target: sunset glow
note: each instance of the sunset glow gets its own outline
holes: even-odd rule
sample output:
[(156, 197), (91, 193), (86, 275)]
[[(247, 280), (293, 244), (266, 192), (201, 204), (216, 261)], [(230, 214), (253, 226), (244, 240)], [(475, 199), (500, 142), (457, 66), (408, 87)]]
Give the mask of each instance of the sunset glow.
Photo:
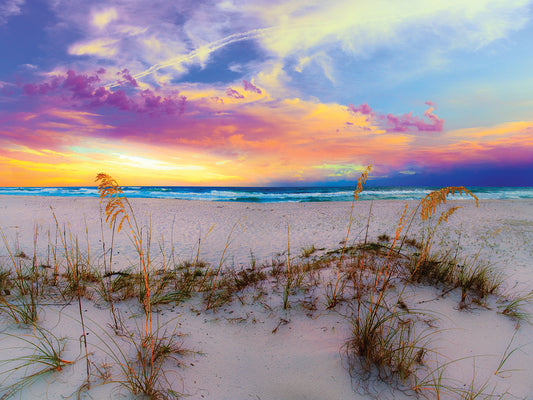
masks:
[(113, 175), (124, 185), (223, 185), (252, 186), (352, 182), (366, 165), (374, 165), (370, 181), (379, 184), (426, 184), (533, 185), (533, 76), (530, 71), (533, 64), (533, 2), (526, 0), (372, 1), (297, 1), (183, 0), (178, 2), (158, 1), (7, 0), (0, 12), (0, 119), (0, 186), (93, 186), (96, 173), (104, 171)]

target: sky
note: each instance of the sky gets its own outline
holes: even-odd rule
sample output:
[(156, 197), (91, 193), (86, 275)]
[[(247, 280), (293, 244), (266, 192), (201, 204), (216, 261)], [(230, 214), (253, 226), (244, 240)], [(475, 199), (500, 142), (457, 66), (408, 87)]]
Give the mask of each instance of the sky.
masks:
[(426, 185), (533, 186), (533, 0), (292, 0), (91, 0), (0, 0), (0, 186), (92, 186), (98, 172), (106, 172), (125, 185), (278, 186), (282, 185), (349, 184), (356, 181), (365, 165), (373, 165), (370, 183), (389, 185)]

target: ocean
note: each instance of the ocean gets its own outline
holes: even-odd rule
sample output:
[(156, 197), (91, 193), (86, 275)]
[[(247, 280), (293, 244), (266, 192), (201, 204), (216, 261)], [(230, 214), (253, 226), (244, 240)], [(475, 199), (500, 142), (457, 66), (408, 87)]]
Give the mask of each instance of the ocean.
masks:
[[(123, 188), (125, 195), (129, 198), (160, 198), (193, 200), (262, 203), (352, 201), (354, 187), (202, 187), (164, 186), (127, 186)], [(0, 187), (0, 195), (49, 196), (80, 197), (98, 197), (99, 195), (96, 187)], [(378, 187), (366, 186), (362, 192), (361, 200), (382, 200), (386, 199), (419, 200), (438, 187)], [(487, 199), (533, 199), (533, 187), (468, 187), (480, 200)]]

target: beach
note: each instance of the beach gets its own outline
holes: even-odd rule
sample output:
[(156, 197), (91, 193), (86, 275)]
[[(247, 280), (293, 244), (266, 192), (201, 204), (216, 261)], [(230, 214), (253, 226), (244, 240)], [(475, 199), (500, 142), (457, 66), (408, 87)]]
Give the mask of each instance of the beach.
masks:
[[(374, 377), (350, 375), (344, 348), (352, 334), (350, 301), (344, 301), (337, 307), (327, 307), (320, 286), (330, 276), (335, 283), (335, 267), (318, 272), (315, 289), (308, 285), (288, 292), (289, 307), (283, 307), (283, 280), (273, 284), (275, 275), (246, 289), (221, 307), (206, 307), (199, 294), (178, 304), (170, 302), (153, 308), (153, 323), (179, 335), (179, 342), (187, 351), (174, 363), (165, 364), (166, 381), (186, 399), (321, 399), (412, 398), (413, 393)], [(395, 277), (393, 290), (400, 291), (409, 309), (422, 309), (432, 314), (425, 323), (432, 332), (425, 368), (436, 376), (447, 366), (441, 383), (450, 389), (440, 398), (459, 398), (461, 391), (479, 389), (485, 399), (492, 395), (533, 400), (533, 326), (500, 313), (503, 306), (533, 290), (533, 200), (483, 200), (477, 208), (474, 200), (466, 197), (448, 202), (437, 209), (433, 223), (450, 207), (460, 207), (436, 227), (432, 251), (451, 249), (465, 260), (484, 262), (504, 277), (498, 291), (463, 308), (460, 289), (446, 291), (423, 282), (412, 284)], [(391, 245), (407, 204), (406, 218), (419, 201), (384, 200), (355, 202), (349, 229), (352, 202), (282, 203), (251, 203), (156, 199), (131, 199), (131, 206), (143, 241), (150, 254), (150, 267), (169, 270), (177, 264), (201, 260), (219, 270), (271, 267), (275, 260), (295, 265), (303, 259), (319, 258), (330, 251), (360, 243), (376, 243), (381, 235), (387, 234)], [(61, 237), (67, 238), (67, 247), (76, 245), (95, 268), (107, 268), (113, 272), (139, 270), (139, 255), (128, 227), (113, 235), (98, 198), (21, 196), (0, 196), (0, 226), (7, 240), (0, 251), (3, 269), (12, 268), (15, 253), (24, 254), (29, 264), (35, 253), (41, 265), (51, 266), (66, 253), (50, 249), (62, 249)], [(117, 384), (120, 368), (103, 342), (123, 341), (106, 326), (112, 322), (108, 306), (95, 289), (91, 289), (80, 299), (87, 328), (88, 356), (80, 344), (81, 328), (77, 300), (49, 294), (40, 301), (38, 323), (58, 337), (65, 337), (64, 360), (77, 361), (38, 379), (14, 396), (27, 399), (75, 397), (86, 376), (86, 358), (91, 360), (92, 385), (79, 391), (81, 398), (133, 398), (124, 385)], [(4, 309), (1, 315), (0, 360), (10, 360), (19, 335), (36, 332), (11, 320)], [(115, 302), (131, 330), (144, 326), (143, 309), (134, 298)], [(412, 238), (421, 240), (426, 226), (416, 214), (411, 225), (402, 227)], [(17, 380), (19, 370), (2, 377), (4, 387)], [(437, 393), (427, 384), (417, 393), (431, 398)], [(524, 313), (533, 312), (532, 303), (524, 301), (520, 309)], [(103, 255), (112, 246), (112, 260)], [(107, 381), (103, 376), (107, 367), (111, 371)], [(9, 370), (9, 363), (3, 363), (2, 370)], [(255, 300), (257, 292), (266, 292)]]

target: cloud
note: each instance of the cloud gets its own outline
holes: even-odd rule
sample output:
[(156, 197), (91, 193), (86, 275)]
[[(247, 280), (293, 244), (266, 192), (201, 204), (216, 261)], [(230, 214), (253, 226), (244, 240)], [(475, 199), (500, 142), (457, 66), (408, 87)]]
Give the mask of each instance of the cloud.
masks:
[[(56, 75), (47, 81), (40, 83), (23, 85), (23, 92), (30, 96), (53, 96), (58, 104), (63, 103), (65, 95), (69, 96), (69, 100), (74, 102), (74, 106), (96, 109), (104, 107), (109, 107), (124, 111), (153, 115), (181, 115), (185, 110), (186, 98), (175, 91), (169, 91), (164, 94), (159, 94), (149, 89), (133, 92), (129, 95), (125, 90), (129, 88), (138, 89), (137, 81), (130, 75), (129, 70), (125, 69), (116, 74), (121, 77), (116, 82), (122, 89), (111, 90), (103, 87), (98, 73), (93, 75), (85, 74), (79, 74), (69, 69), (65, 75)], [(97, 72), (104, 73), (104, 69)]]
[(244, 5), (245, 13), (249, 13), (263, 21), (266, 26), (273, 26), (277, 28), (269, 35), (260, 39), (265, 46), (282, 57), (307, 50), (337, 43), (345, 51), (357, 55), (364, 55), (380, 47), (388, 47), (392, 44), (404, 44), (408, 39), (417, 40), (430, 32), (451, 47), (471, 46), (478, 47), (500, 38), (517, 29), (527, 21), (528, 0), (474, 0), (466, 2), (458, 0), (436, 3), (432, 3), (416, 0), (407, 7), (401, 2), (391, 2), (387, 0), (376, 0), (370, 4), (345, 0), (336, 1), (334, 5), (317, 0), (307, 1), (305, 8), (297, 3), (269, 2), (268, 8), (263, 2), (255, 2)]
[[(137, 87), (139, 86), (137, 82), (130, 74), (128, 69), (123, 69), (122, 71), (118, 72), (117, 71), (117, 75), (121, 75), (125, 82), (129, 83), (132, 87)], [(121, 84), (124, 82), (120, 81), (119, 80), (119, 84)]]
[(244, 99), (244, 96), (238, 92), (238, 91), (231, 88), (227, 88), (229, 89), (226, 89), (226, 94), (229, 98), (230, 97), (237, 99)]
[[(381, 124), (387, 132), (411, 132), (415, 130), (419, 132), (442, 132), (444, 125), (444, 119), (440, 119), (433, 113), (434, 107), (432, 106), (424, 112), (424, 117), (426, 117), (429, 122), (425, 121), (421, 118), (417, 116), (413, 116), (412, 112), (407, 113), (400, 116), (396, 116), (390, 113), (386, 115), (374, 112), (368, 104), (364, 103), (356, 107), (352, 104), (347, 105), (349, 112), (354, 115), (361, 114), (370, 117), (377, 123)], [(429, 101), (424, 103), (428, 105), (433, 105), (433, 103)]]
[(413, 116), (411, 112), (398, 117), (389, 113), (385, 116), (381, 116), (380, 118), (385, 121), (385, 125), (388, 132), (407, 132), (413, 128), (420, 132), (443, 132), (444, 120), (439, 118), (432, 113), (433, 109), (432, 107), (424, 112), (424, 116), (429, 119), (429, 123), (416, 116)]
[(348, 107), (349, 109), (352, 113), (360, 113), (364, 115), (374, 115), (374, 113), (368, 104), (364, 103), (356, 107), (350, 103)]
[(262, 94), (262, 91), (256, 86), (250, 82), (243, 80), (243, 84), (244, 90), (252, 92), (259, 94)]
[(267, 29), (254, 29), (244, 32), (232, 34), (223, 38), (204, 45), (197, 46), (195, 49), (186, 54), (182, 54), (169, 60), (153, 65), (144, 71), (138, 73), (134, 76), (137, 80), (164, 68), (179, 66), (196, 61), (201, 63), (205, 63), (211, 53), (224, 47), (231, 44), (260, 37), (266, 34), (271, 29), (265, 28)]
[[(170, 2), (162, 0), (138, 0), (134, 2), (115, 2), (111, 8), (107, 1), (57, 0), (50, 4), (59, 21), (58, 27), (67, 27), (81, 33), (82, 38), (69, 46), (70, 54), (90, 57), (77, 61), (77, 68), (88, 71), (96, 59), (106, 59), (109, 70), (120, 70), (128, 65), (132, 77), (149, 85), (163, 86), (186, 75), (194, 65), (204, 68), (212, 62), (226, 63), (221, 68), (239, 71), (248, 82), (253, 78), (270, 92), (281, 93), (275, 80), (263, 83), (257, 77), (271, 75), (271, 65), (278, 65), (285, 86), (292, 80), (291, 72), (313, 78), (313, 68), (307, 68), (312, 61), (333, 85), (342, 85), (345, 78), (340, 73), (345, 66), (337, 61), (340, 52), (350, 59), (371, 60), (385, 50), (390, 53), (388, 62), (407, 53), (420, 68), (442, 68), (449, 54), (459, 49), (476, 50), (508, 35), (524, 26), (528, 18), (529, 0), (451, 0), (444, 2), (431, 2), (416, 0), (407, 7), (401, 2), (377, 0), (368, 4), (349, 0), (340, 0), (333, 3), (311, 0), (304, 3), (260, 0), (248, 1), (239, 0), (213, 3), (205, 0)], [(242, 67), (242, 63), (212, 55), (224, 48), (240, 42), (249, 43), (257, 53), (253, 71)], [(434, 63), (435, 48), (442, 62)], [(115, 82), (109, 81), (105, 86), (116, 87)], [(405, 70), (412, 70), (411, 63)]]
[(100, 30), (104, 28), (110, 23), (118, 18), (118, 13), (116, 8), (108, 8), (103, 10), (97, 11), (93, 11), (92, 16), (92, 24)]
[(25, 0), (4, 0), (0, 5), (0, 25), (7, 23), (8, 19), (13, 16), (21, 14), (21, 7), (25, 4)]
[(71, 46), (70, 46), (68, 50), (69, 54), (81, 56), (82, 55), (92, 55), (102, 57), (109, 58), (117, 54), (117, 44), (118, 40), (109, 38), (102, 38), (100, 39), (95, 39), (88, 42), (77, 43)]
[[(104, 157), (102, 148), (113, 162), (105, 164), (130, 175), (130, 180), (141, 179), (137, 169), (133, 170), (136, 160), (152, 169), (166, 173), (163, 182), (208, 184), (214, 182), (221, 184), (263, 184), (282, 181), (321, 181), (357, 178), (357, 166), (375, 164), (380, 174), (396, 171), (416, 171), (420, 169), (451, 165), (459, 159), (463, 163), (500, 163), (504, 166), (532, 155), (533, 122), (445, 132), (443, 118), (436, 116), (433, 102), (425, 102), (428, 107), (421, 116), (412, 111), (400, 114), (378, 112), (367, 103), (345, 105), (334, 102), (325, 103), (316, 98), (299, 97), (297, 92), (285, 91), (285, 97), (273, 95), (263, 83), (270, 82), (263, 76), (236, 80), (231, 83), (179, 83), (180, 91), (173, 90), (172, 84), (158, 88), (147, 86), (128, 69), (105, 68), (92, 73), (69, 70), (55, 73), (39, 81), (19, 86), (19, 97), (14, 96), (13, 112), (0, 112), (0, 147), (9, 153), (10, 165), (17, 165), (18, 170), (44, 169), (44, 156), (49, 164), (59, 160), (45, 151), (67, 154), (72, 165), (76, 167), (75, 155), (85, 151), (100, 162)], [(39, 165), (31, 166), (31, 156), (39, 157)], [(111, 78), (116, 83), (114, 88), (105, 85)], [(175, 161), (176, 153), (183, 157), (181, 161)]]
[(332, 84), (336, 84), (336, 81), (334, 77), (334, 62), (333, 58), (327, 55), (325, 51), (321, 51), (311, 56), (307, 56), (299, 57), (297, 65), (294, 68), (295, 71), (299, 73), (303, 73), (305, 69), (309, 69), (313, 65), (318, 66), (323, 74)]

